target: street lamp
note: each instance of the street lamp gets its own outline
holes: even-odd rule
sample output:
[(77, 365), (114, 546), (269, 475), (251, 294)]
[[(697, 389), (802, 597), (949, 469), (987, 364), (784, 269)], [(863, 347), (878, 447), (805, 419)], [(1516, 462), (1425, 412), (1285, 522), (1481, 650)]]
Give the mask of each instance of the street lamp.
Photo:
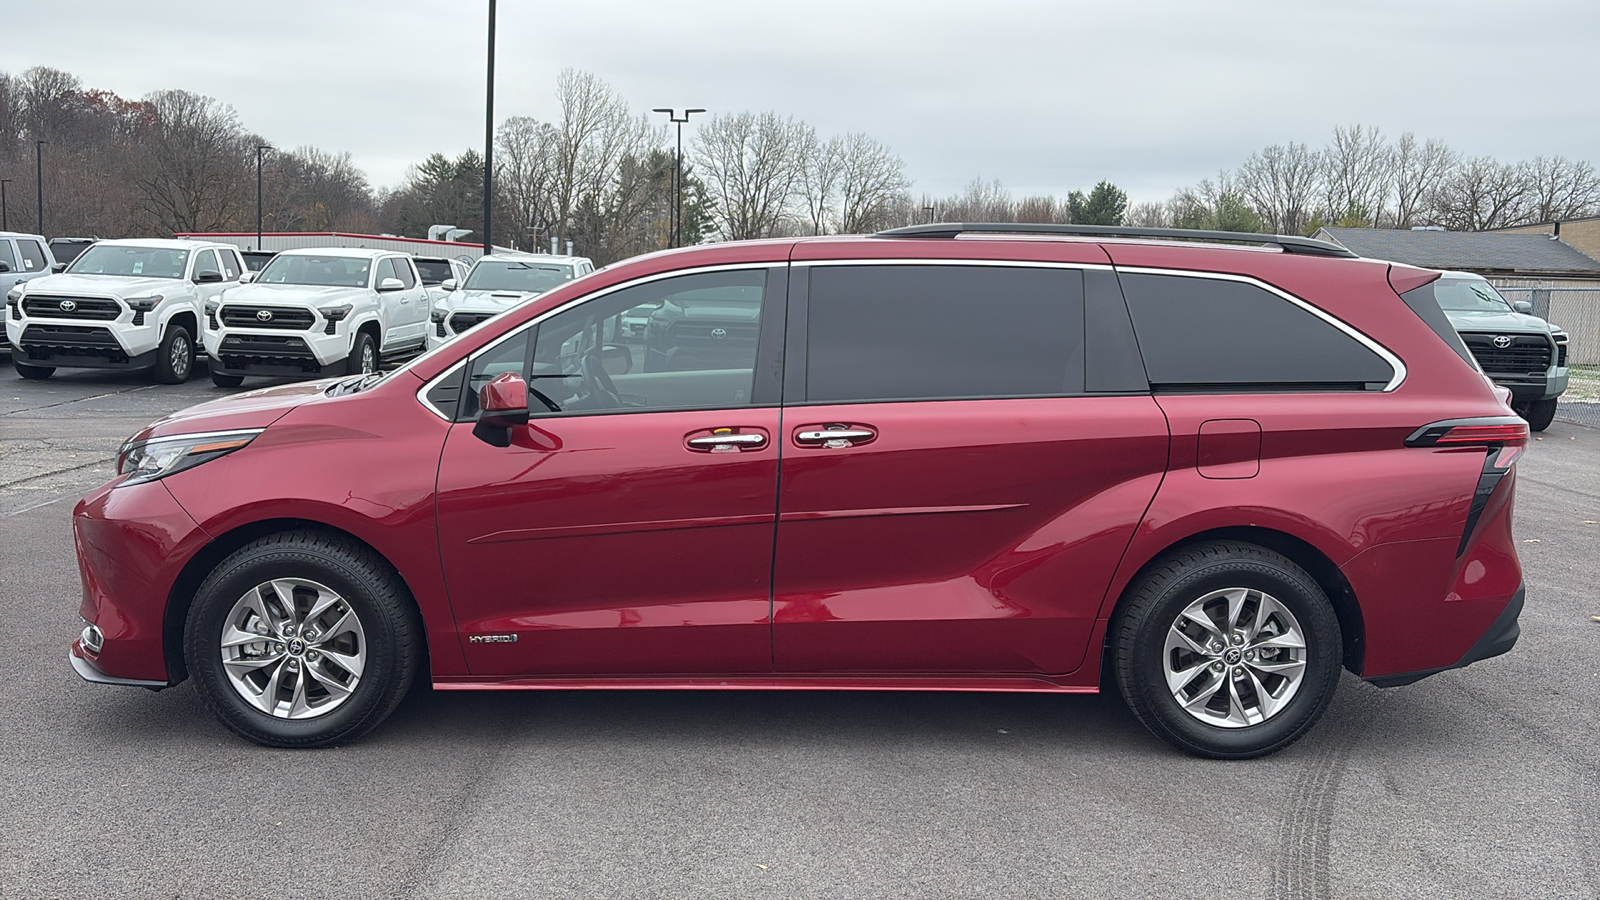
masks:
[(36, 140), (36, 176), (37, 198), (37, 233), (42, 236), (45, 234), (44, 224), (42, 178), (42, 147), (50, 142), (43, 140)]
[(685, 109), (680, 118), (673, 108), (657, 108), (652, 112), (668, 114), (670, 122), (675, 123), (677, 127), (675, 169), (673, 181), (674, 200), (671, 229), (672, 235), (669, 246), (682, 247), (682, 180), (683, 176), (682, 157), (682, 127), (693, 114), (705, 113), (707, 110), (700, 108)]
[(934, 207), (930, 205), (923, 208), (927, 214), (927, 220), (930, 225), (933, 221), (934, 213)]
[(483, 192), (483, 251), (485, 255), (492, 253), (492, 200), (493, 192), (492, 177), (493, 167), (495, 51), (496, 0), (488, 0), (486, 114)]
[(13, 182), (13, 179), (0, 179), (0, 231), (9, 231), (8, 210), (8, 203), (6, 197), (5, 185)]
[(263, 153), (274, 149), (269, 145), (258, 145), (255, 147), (256, 157), (257, 181), (257, 244), (256, 249), (259, 253), (262, 249), (262, 222), (263, 218), (262, 181)]

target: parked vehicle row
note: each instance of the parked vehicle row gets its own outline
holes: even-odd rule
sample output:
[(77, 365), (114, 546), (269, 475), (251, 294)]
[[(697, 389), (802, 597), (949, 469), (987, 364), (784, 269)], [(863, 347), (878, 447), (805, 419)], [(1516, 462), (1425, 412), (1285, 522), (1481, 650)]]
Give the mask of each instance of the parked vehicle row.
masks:
[(444, 282), (441, 296), (435, 298), (430, 316), (429, 349), (440, 346), (494, 316), (552, 289), (594, 271), (593, 262), (583, 257), (530, 254), (487, 255), (478, 259), (464, 276)]
[[(190, 678), (227, 728), (266, 745), (309, 748), (354, 739), (382, 722), (420, 676), (442, 689), (851, 689), (1093, 692), (1112, 683), (1151, 732), (1187, 753), (1222, 758), (1256, 757), (1297, 741), (1330, 705), (1342, 669), (1389, 688), (1505, 653), (1516, 642), (1525, 589), (1511, 528), (1516, 459), (1530, 438), (1440, 308), (1440, 273), (1356, 258), (1337, 245), (1300, 238), (1189, 233), (1190, 238), (1262, 241), (1258, 248), (1170, 241), (1142, 231), (1009, 224), (901, 228), (875, 236), (726, 243), (650, 254), (559, 285), (388, 374), (278, 387), (185, 410), (138, 431), (120, 452), (115, 479), (84, 497), (73, 514), (86, 620), (69, 660), (85, 680), (160, 689)], [(391, 273), (351, 274), (385, 255), (280, 254), (261, 277), (339, 263), (339, 291), (384, 288)], [(356, 299), (339, 293), (311, 309), (317, 334), (350, 322)], [(639, 366), (628, 335), (643, 309), (646, 328), (678, 335)]]

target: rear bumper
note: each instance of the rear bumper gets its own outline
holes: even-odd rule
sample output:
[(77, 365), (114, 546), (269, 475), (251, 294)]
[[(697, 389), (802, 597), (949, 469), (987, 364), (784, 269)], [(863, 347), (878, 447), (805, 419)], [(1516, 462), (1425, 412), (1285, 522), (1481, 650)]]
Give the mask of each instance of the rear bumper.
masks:
[(1464, 667), (1476, 662), (1504, 654), (1513, 648), (1520, 635), (1519, 617), (1525, 602), (1525, 587), (1519, 587), (1504, 609), (1485, 632), (1461, 658), (1452, 665), (1417, 671), (1370, 677), (1364, 679), (1379, 687), (1396, 687), (1410, 684), (1434, 674)]

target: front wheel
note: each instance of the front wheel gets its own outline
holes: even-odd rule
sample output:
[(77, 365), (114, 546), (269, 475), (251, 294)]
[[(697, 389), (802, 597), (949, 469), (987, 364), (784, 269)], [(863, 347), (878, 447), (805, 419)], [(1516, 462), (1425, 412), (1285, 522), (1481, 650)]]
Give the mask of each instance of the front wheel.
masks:
[(1113, 670), (1120, 690), (1133, 713), (1156, 735), (1182, 751), (1206, 758), (1241, 759), (1265, 755), (1287, 747), (1312, 727), (1331, 702), (1341, 668), (1342, 640), (1338, 621), (1324, 592), (1304, 570), (1282, 555), (1253, 544), (1217, 541), (1186, 548), (1153, 565), (1131, 588), (1112, 621)]
[(1558, 407), (1559, 398), (1550, 398), (1545, 400), (1533, 401), (1523, 408), (1517, 410), (1528, 422), (1530, 430), (1534, 432), (1541, 432), (1547, 429), (1553, 421)]
[(228, 729), (265, 746), (311, 748), (354, 740), (383, 721), (409, 689), (422, 661), (422, 630), (409, 594), (392, 569), (371, 551), (343, 536), (314, 532), (289, 532), (261, 538), (228, 556), (202, 583), (187, 617), (184, 647), (186, 664), (206, 704)]
[(14, 367), (20, 377), (30, 380), (44, 380), (50, 378), (55, 371), (55, 367), (37, 366), (20, 362), (13, 359)]
[(188, 330), (181, 325), (171, 324), (167, 329), (159, 345), (153, 375), (155, 382), (165, 384), (179, 384), (187, 381), (193, 366), (195, 355), (195, 350), (192, 338)]
[(215, 386), (225, 388), (236, 388), (242, 385), (245, 376), (224, 374), (213, 370), (210, 373), (210, 378)]
[(353, 374), (372, 374), (377, 372), (379, 367), (379, 359), (377, 347), (370, 334), (363, 332), (357, 332), (348, 361), (349, 371)]

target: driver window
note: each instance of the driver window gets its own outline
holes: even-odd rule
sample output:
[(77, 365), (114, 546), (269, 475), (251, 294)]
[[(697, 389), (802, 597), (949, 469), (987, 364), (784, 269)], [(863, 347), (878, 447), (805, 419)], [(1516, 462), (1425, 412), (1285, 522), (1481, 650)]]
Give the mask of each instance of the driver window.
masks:
[(221, 273), (212, 250), (203, 250), (196, 254), (193, 277), (198, 280), (203, 275), (208, 273), (221, 278)]
[(543, 396), (530, 396), (530, 411), (536, 416), (595, 412), (685, 409), (722, 409), (750, 404), (767, 271), (754, 269), (680, 276), (633, 286), (595, 299), (545, 320), (538, 328), (529, 387)]

